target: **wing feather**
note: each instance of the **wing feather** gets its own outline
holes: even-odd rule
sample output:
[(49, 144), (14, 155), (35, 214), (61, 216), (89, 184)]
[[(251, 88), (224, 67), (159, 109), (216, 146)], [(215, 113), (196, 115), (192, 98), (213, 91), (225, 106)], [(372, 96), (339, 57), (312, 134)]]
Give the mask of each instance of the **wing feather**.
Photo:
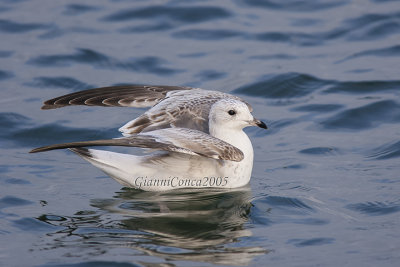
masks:
[(175, 86), (125, 85), (127, 86), (115, 86), (91, 89), (77, 92), (47, 100), (42, 107), (42, 109), (53, 109), (73, 105), (102, 106), (137, 107), (153, 107), (134, 120), (130, 121), (119, 129), (125, 136), (142, 132), (155, 131), (153, 130), (175, 127), (195, 129), (209, 134), (209, 112), (213, 104), (221, 99), (230, 98), (239, 100), (247, 104), (251, 112), (253, 108), (240, 98), (223, 92), (206, 90), (196, 88)]
[(137, 134), (127, 137), (114, 139), (74, 142), (53, 145), (37, 148), (32, 150), (31, 153), (41, 152), (58, 149), (73, 148), (92, 146), (121, 146), (147, 148), (166, 151), (183, 153), (191, 155), (195, 155), (224, 160), (239, 161), (243, 160), (244, 156), (242, 151), (226, 142), (197, 130), (182, 128), (167, 128), (144, 133)]
[(178, 127), (194, 129), (207, 133), (209, 133), (209, 113), (212, 105), (220, 100), (229, 98), (239, 100), (243, 102), (248, 106), (250, 111), (252, 111), (252, 107), (250, 105), (240, 98), (223, 92), (198, 89), (199, 88), (188, 91), (179, 91), (169, 93), (165, 98), (139, 117), (127, 123), (119, 129), (124, 135), (136, 134), (137, 133), (172, 127)]
[(98, 88), (85, 90), (61, 96), (45, 101), (41, 109), (53, 109), (73, 105), (107, 106), (132, 107), (152, 106), (158, 102), (166, 96), (169, 91), (191, 90), (191, 87), (175, 86), (165, 86), (129, 85), (124, 85), (122, 86), (115, 86)]

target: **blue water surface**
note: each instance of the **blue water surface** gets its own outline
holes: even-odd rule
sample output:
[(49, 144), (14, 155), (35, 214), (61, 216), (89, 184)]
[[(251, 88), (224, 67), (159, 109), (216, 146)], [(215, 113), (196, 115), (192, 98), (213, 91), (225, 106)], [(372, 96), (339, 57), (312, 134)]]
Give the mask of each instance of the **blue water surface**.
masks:
[[(0, 0), (0, 266), (330, 266), (400, 266), (400, 2), (387, 0), (304, 0), (156, 1), (100, 0), (94, 1), (58, 0), (24, 1)], [(43, 101), (61, 95), (85, 89), (118, 84), (186, 85), (236, 94), (253, 105), (255, 116), (268, 124), (270, 130), (246, 129), (256, 151), (253, 173), (249, 187), (230, 191), (200, 190), (193, 192), (182, 190), (160, 193), (143, 192), (122, 187), (100, 171), (66, 150), (29, 155), (31, 148), (54, 143), (119, 137), (118, 128), (142, 113), (144, 109), (88, 107), (78, 106), (52, 110), (39, 110)]]

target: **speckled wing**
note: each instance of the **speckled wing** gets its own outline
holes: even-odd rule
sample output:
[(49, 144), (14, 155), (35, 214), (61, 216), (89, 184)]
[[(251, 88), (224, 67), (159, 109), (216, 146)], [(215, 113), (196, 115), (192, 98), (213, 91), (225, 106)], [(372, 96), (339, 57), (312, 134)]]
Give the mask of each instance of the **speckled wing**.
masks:
[(166, 151), (183, 153), (185, 154), (202, 156), (210, 158), (234, 161), (243, 161), (244, 155), (242, 151), (226, 142), (202, 132), (196, 130), (184, 128), (167, 128), (144, 133), (137, 134), (130, 136), (116, 139), (100, 140), (76, 142), (52, 145), (38, 148), (32, 150), (31, 153), (42, 152), (57, 149), (72, 148), (92, 146), (121, 146), (147, 148)]
[(123, 85), (121, 86), (115, 86), (91, 89), (68, 94), (45, 101), (41, 109), (54, 109), (72, 105), (103, 106), (107, 107), (111, 106), (128, 107), (151, 107), (166, 97), (167, 93), (172, 91), (191, 90), (191, 87), (175, 86), (157, 86), (135, 85)]
[(177, 91), (169, 92), (165, 98), (139, 117), (127, 123), (119, 129), (125, 136), (137, 133), (172, 127), (178, 127), (194, 129), (207, 133), (209, 133), (209, 113), (212, 105), (222, 99), (235, 99), (246, 103), (250, 111), (252, 111), (252, 107), (240, 98), (235, 96), (217, 91), (213, 91), (200, 89), (193, 89), (189, 91)]
[(209, 134), (209, 113), (212, 105), (219, 100), (226, 98), (230, 98), (242, 101), (248, 105), (250, 111), (252, 111), (252, 107), (240, 98), (235, 96), (217, 91), (203, 90), (203, 89), (179, 86), (166, 86), (129, 85), (125, 86), (118, 86), (98, 88), (81, 91), (51, 99), (45, 102), (41, 109), (53, 109), (73, 105), (104, 106), (137, 107), (153, 107), (137, 118), (127, 123), (119, 129), (126, 136), (138, 133), (173, 127), (178, 127), (195, 129)]

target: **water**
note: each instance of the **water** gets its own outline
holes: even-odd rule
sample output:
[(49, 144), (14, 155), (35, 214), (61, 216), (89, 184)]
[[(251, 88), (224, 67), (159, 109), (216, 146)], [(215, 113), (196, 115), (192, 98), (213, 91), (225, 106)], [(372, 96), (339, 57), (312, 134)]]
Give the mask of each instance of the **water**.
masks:
[[(270, 266), (398, 266), (400, 262), (400, 100), (400, 2), (371, 0), (277, 1), (246, 0), (218, 1), (20, 1), (0, 0), (0, 266), (159, 266), (213, 266), (217, 265)], [(268, 124), (270, 130), (246, 129), (256, 150), (252, 180), (248, 188), (225, 192), (214, 191), (151, 193), (124, 188), (98, 170), (66, 150), (31, 155), (26, 152), (35, 147), (60, 142), (118, 137), (117, 128), (144, 111), (126, 108), (74, 107), (45, 111), (40, 110), (42, 101), (64, 94), (88, 88), (126, 83), (184, 85), (235, 93), (253, 104), (255, 116)]]

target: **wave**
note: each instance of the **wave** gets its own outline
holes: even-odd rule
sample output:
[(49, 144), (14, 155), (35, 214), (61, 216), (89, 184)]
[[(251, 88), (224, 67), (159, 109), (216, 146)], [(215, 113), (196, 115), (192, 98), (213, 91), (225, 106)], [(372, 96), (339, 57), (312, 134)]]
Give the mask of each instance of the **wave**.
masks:
[(367, 158), (372, 159), (383, 160), (395, 158), (400, 157), (400, 141), (396, 141), (398, 142), (393, 142), (385, 144), (373, 149), (368, 153)]
[(14, 74), (8, 71), (6, 71), (0, 70), (0, 80), (3, 80), (8, 79), (14, 76)]
[(378, 216), (390, 214), (400, 211), (400, 205), (396, 202), (382, 202), (376, 201), (378, 202), (370, 202), (362, 203), (350, 204), (345, 207), (347, 208), (367, 215), (374, 216)]
[[(346, 93), (355, 94), (366, 94), (388, 92), (397, 92), (400, 88), (400, 80), (386, 81), (375, 80), (365, 81), (339, 81), (322, 79), (306, 74), (289, 72), (289, 73), (274, 75), (270, 75), (262, 77), (256, 82), (246, 85), (234, 90), (234, 92), (251, 96), (270, 98), (294, 98), (303, 97), (314, 93), (329, 94), (333, 93), (338, 94)], [(340, 108), (341, 106), (337, 104), (333, 104), (323, 105), (317, 104), (317, 105), (306, 107), (298, 107), (295, 111), (319, 109), (321, 110), (334, 110)]]
[(324, 155), (333, 155), (337, 154), (338, 150), (337, 148), (331, 147), (314, 147), (305, 149), (299, 151), (299, 153), (313, 155), (319, 155), (317, 156)]
[(183, 71), (162, 66), (168, 62), (158, 57), (152, 56), (147, 56), (135, 58), (128, 60), (120, 60), (112, 58), (106, 55), (91, 49), (79, 48), (74, 54), (44, 55), (31, 59), (26, 63), (43, 67), (65, 67), (74, 64), (88, 64), (96, 67), (110, 69), (118, 69), (139, 72), (145, 72), (163, 75), (169, 75)]
[(34, 87), (45, 88), (69, 88), (82, 90), (85, 89), (93, 88), (96, 86), (87, 84), (76, 79), (71, 77), (61, 76), (57, 77), (35, 77), (32, 82), (26, 83), (26, 85)]
[(348, 109), (326, 119), (319, 123), (326, 129), (340, 129), (357, 130), (373, 128), (378, 126), (383, 123), (396, 123), (400, 122), (400, 105), (396, 102), (392, 100), (383, 100), (380, 101), (364, 105), (360, 107)]
[(343, 82), (339, 82), (331, 83), (333, 84), (322, 92), (324, 93), (339, 93), (362, 94), (366, 94), (388, 92), (395, 92), (399, 91), (400, 87), (400, 80), (387, 81), (373, 80), (368, 81), (357, 81), (355, 82), (351, 81)]
[(117, 22), (131, 20), (138, 20), (149, 19), (153, 20), (157, 19), (161, 19), (164, 21), (170, 21), (181, 22), (186, 24), (191, 23), (196, 23), (208, 21), (216, 19), (226, 18), (232, 15), (229, 12), (222, 8), (210, 6), (179, 7), (165, 6), (159, 5), (161, 6), (153, 6), (135, 9), (125, 10), (119, 11), (113, 14), (107, 16), (103, 18), (103, 21), (113, 22)]
[(244, 5), (259, 8), (264, 8), (281, 10), (290, 11), (303, 12), (307, 12), (327, 9), (344, 5), (349, 2), (342, 0), (310, 1), (288, 0), (290, 1), (268, 0), (238, 0), (237, 3), (241, 5)]
[(99, 10), (99, 8), (94, 6), (81, 4), (69, 4), (65, 6), (65, 10), (63, 13), (64, 15), (68, 15), (72, 16), (84, 14), (88, 12), (93, 11)]
[(211, 30), (203, 29), (189, 29), (187, 30), (179, 31), (172, 34), (173, 37), (178, 38), (186, 38), (198, 40), (211, 40), (215, 41), (234, 37), (242, 35), (242, 33), (237, 31), (231, 30), (215, 29)]
[(2, 147), (29, 147), (47, 145), (51, 143), (60, 143), (81, 140), (90, 140), (104, 138), (114, 138), (116, 133), (114, 129), (91, 129), (70, 127), (64, 126), (59, 123), (55, 123), (36, 126), (31, 118), (29, 118), (16, 113), (9, 112), (7, 113), (0, 113), (0, 127), (3, 129), (0, 133)]
[(8, 33), (12, 34), (19, 33), (24, 33), (36, 30), (49, 28), (49, 25), (37, 23), (20, 23), (9, 20), (0, 19), (0, 32)]
[(293, 98), (306, 96), (326, 85), (330, 82), (317, 78), (310, 75), (297, 73), (287, 73), (273, 76), (268, 76), (261, 79), (257, 82), (238, 88), (233, 92), (253, 96), (269, 98)]
[(357, 58), (361, 57), (370, 56), (387, 57), (400, 56), (400, 45), (391, 46), (391, 47), (375, 49), (370, 49), (355, 53), (341, 60), (336, 62), (337, 63), (341, 63), (348, 60)]

